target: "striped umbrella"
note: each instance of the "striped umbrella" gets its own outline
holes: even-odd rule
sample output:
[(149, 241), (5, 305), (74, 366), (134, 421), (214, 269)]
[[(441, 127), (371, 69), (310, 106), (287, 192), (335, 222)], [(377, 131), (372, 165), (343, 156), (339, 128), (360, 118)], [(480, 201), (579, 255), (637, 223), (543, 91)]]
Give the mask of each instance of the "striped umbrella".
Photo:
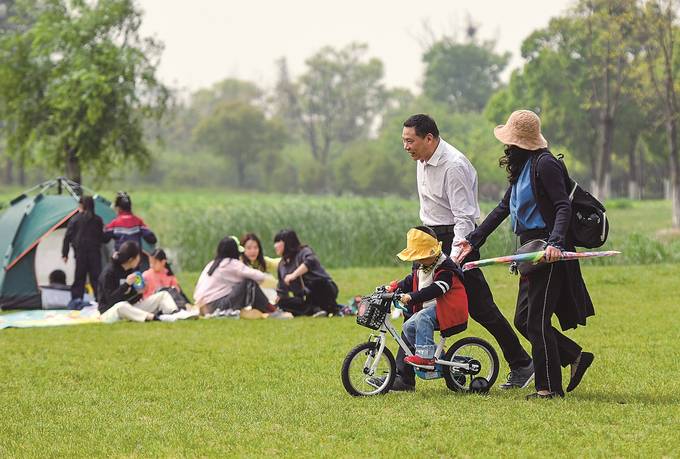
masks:
[[(508, 264), (514, 262), (520, 263), (525, 262), (538, 263), (543, 261), (544, 251), (539, 251), (528, 253), (504, 256), (468, 262), (463, 265), (463, 271), (489, 266), (503, 264)], [(575, 252), (564, 251), (559, 261), (566, 260), (581, 259), (590, 258), (616, 256), (622, 252), (616, 251)]]

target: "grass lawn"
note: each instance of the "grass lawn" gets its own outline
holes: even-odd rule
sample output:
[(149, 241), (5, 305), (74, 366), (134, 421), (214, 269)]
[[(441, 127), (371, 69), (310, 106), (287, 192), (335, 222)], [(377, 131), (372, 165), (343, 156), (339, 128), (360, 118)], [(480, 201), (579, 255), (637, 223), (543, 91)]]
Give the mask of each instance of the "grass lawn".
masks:
[[(357, 326), (352, 318), (300, 319), (289, 321), (202, 320), (177, 323), (90, 325), (45, 329), (1, 330), (0, 345), (5, 352), (0, 367), (4, 387), (0, 399), (0, 457), (33, 456), (221, 456), (470, 457), (648, 457), (677, 456), (680, 449), (680, 355), (678, 345), (680, 341), (680, 265), (662, 265), (639, 268), (622, 266), (592, 267), (584, 263), (584, 271), (598, 312), (587, 327), (568, 333), (597, 357), (581, 386), (564, 400), (526, 402), (523, 398), (530, 390), (503, 392), (495, 386), (487, 396), (455, 394), (447, 390), (442, 380), (420, 381), (416, 393), (392, 393), (372, 398), (352, 398), (345, 393), (338, 374), (346, 351), (366, 338), (370, 330)], [(403, 274), (402, 268), (334, 270), (343, 300)], [(502, 310), (511, 318), (517, 280), (500, 267), (485, 270)], [(474, 323), (465, 334), (492, 339)], [(188, 285), (195, 276), (185, 275), (182, 280)], [(508, 369), (503, 363), (501, 378)]]

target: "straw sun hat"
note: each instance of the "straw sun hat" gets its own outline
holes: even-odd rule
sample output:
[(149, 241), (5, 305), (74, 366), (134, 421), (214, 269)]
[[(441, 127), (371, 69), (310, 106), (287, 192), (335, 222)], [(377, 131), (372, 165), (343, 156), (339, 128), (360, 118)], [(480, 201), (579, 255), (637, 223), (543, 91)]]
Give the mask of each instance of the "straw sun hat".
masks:
[(526, 150), (537, 150), (543, 148), (547, 148), (548, 144), (546, 140), (541, 133), (541, 127), (540, 118), (533, 112), (529, 110), (519, 110), (513, 112), (508, 119), (506, 124), (497, 126), (494, 130), (494, 135), (498, 140), (507, 145), (515, 145)]

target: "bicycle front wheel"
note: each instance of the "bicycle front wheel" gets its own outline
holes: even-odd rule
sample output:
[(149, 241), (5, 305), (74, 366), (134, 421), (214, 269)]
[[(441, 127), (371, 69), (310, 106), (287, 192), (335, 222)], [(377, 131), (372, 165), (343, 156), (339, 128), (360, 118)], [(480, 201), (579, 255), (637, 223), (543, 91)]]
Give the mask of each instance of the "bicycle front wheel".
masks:
[(350, 351), (343, 362), (341, 373), (343, 385), (348, 393), (353, 396), (369, 396), (387, 393), (392, 386), (396, 373), (396, 364), (393, 355), (386, 346), (378, 356), (379, 343), (373, 342), (366, 342), (357, 346)]

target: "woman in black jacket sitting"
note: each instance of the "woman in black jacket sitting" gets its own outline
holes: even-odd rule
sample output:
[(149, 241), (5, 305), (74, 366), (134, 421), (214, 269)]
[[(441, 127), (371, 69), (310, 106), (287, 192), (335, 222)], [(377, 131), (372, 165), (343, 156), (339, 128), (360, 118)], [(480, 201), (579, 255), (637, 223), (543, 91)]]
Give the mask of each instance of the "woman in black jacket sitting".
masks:
[(150, 321), (156, 319), (173, 322), (179, 319), (198, 318), (197, 313), (184, 310), (179, 310), (171, 295), (166, 290), (154, 294), (142, 300), (142, 293), (143, 285), (139, 285), (141, 273), (137, 272), (141, 257), (139, 245), (133, 241), (126, 241), (120, 247), (118, 251), (113, 254), (111, 261), (100, 275), (97, 302), (102, 321), (108, 323), (115, 322), (122, 319), (138, 322)]
[(290, 312), (294, 315), (311, 315), (315, 317), (323, 317), (337, 313), (338, 307), (337, 302), (338, 290), (337, 286), (320, 262), (310, 247), (301, 244), (297, 235), (294, 230), (282, 230), (274, 237), (274, 247), (277, 255), (281, 257), (278, 268), (277, 306), (285, 311)]
[(515, 326), (531, 343), (535, 374), (536, 393), (526, 398), (550, 398), (563, 395), (560, 366), (571, 365), (571, 379), (566, 391), (574, 390), (593, 360), (593, 354), (582, 351), (581, 347), (551, 325), (551, 316), (556, 313), (563, 330), (586, 324), (586, 317), (594, 315), (593, 306), (582, 277), (577, 260), (552, 263), (560, 259), (562, 250), (575, 250), (568, 231), (571, 218), (571, 203), (568, 195), (565, 171), (560, 163), (547, 149), (547, 143), (540, 131), (540, 120), (536, 114), (527, 110), (514, 111), (506, 124), (497, 127), (494, 131), (495, 136), (508, 147), (499, 164), (507, 169), (510, 185), (499, 205), (489, 214), (481, 225), (458, 244), (462, 248), (458, 260), (462, 260), (474, 248), (478, 248), (509, 214), (513, 229), (522, 244), (539, 238), (546, 241), (545, 258), (548, 263), (520, 278), (515, 321)]

